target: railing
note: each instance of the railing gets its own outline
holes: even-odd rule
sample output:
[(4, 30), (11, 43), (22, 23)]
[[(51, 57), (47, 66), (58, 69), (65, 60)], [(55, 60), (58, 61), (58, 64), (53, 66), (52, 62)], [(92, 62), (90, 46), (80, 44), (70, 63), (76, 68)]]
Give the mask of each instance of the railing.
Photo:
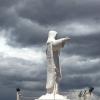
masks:
[[(79, 97), (79, 91), (77, 90), (77, 91), (73, 91), (73, 90), (72, 91), (68, 91), (68, 92), (61, 92), (62, 95), (66, 96), (68, 99), (70, 99), (70, 100), (99, 100), (100, 99), (100, 97), (94, 94), (90, 95), (90, 96), (93, 96), (91, 97), (92, 99), (84, 99), (85, 97)], [(45, 100), (45, 99), (38, 99), (39, 98), (39, 96), (38, 97), (27, 97), (22, 95), (20, 96), (20, 100)], [(55, 98), (54, 99), (50, 99), (48, 98), (48, 100), (55, 100)], [(56, 100), (62, 100), (62, 99), (56, 99)], [(44, 95), (45, 93), (43, 93)], [(47, 99), (46, 100), (47, 100)]]

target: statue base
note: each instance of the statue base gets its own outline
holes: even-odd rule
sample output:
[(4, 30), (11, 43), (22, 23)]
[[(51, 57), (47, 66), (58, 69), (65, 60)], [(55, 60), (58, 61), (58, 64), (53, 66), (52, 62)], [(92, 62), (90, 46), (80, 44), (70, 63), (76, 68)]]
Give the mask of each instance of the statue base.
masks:
[(37, 99), (34, 100), (71, 100), (66, 97), (68, 96), (64, 96), (59, 94), (53, 94), (55, 93), (50, 94), (46, 93), (48, 94), (43, 95)]

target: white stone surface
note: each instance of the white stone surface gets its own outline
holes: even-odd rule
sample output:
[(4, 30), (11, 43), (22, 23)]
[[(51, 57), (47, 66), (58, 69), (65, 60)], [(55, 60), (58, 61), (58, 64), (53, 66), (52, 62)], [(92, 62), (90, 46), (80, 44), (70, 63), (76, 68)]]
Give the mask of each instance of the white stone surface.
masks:
[(43, 95), (37, 99), (34, 100), (71, 100), (66, 97), (68, 96), (63, 96), (59, 94), (52, 94), (54, 93), (50, 94), (46, 93), (48, 94)]
[(49, 31), (47, 42), (46, 56), (47, 58), (47, 81), (46, 85), (47, 93), (54, 93), (52, 92), (58, 93), (59, 91), (58, 92), (59, 89), (58, 84), (59, 86), (59, 82), (61, 78), (61, 68), (59, 64), (59, 61), (60, 49), (64, 47), (66, 41), (70, 39), (71, 38), (66, 37), (64, 38), (56, 39), (57, 35), (57, 32), (55, 31)]
[(59, 91), (58, 86), (59, 81), (61, 78), (61, 69), (59, 63), (59, 61), (60, 49), (64, 47), (66, 41), (70, 39), (71, 38), (66, 37), (64, 38), (56, 39), (57, 37), (57, 32), (55, 31), (49, 31), (48, 37), (46, 45), (47, 45), (46, 53), (47, 61), (47, 82), (46, 84), (47, 94), (41, 96), (40, 98), (34, 100), (71, 100), (66, 98), (68, 97), (66, 96), (64, 96), (57, 93), (59, 93), (58, 89)]

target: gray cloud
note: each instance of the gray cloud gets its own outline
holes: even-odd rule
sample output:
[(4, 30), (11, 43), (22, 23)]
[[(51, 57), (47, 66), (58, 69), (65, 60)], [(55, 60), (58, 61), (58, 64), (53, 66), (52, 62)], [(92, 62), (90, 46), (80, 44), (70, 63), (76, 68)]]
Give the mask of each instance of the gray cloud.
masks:
[(62, 68), (62, 81), (60, 83), (60, 87), (61, 91), (65, 91), (70, 90), (79, 89), (87, 87), (89, 87), (93, 86), (95, 89), (94, 92), (95, 93), (99, 95), (99, 93), (100, 91), (96, 89), (98, 87), (100, 87), (100, 80), (99, 82), (100, 75), (99, 70), (100, 72), (99, 64), (100, 66), (100, 59), (94, 59), (83, 57), (82, 56), (77, 58), (76, 56), (68, 57), (68, 55), (66, 59), (65, 57), (62, 59), (63, 63), (61, 64)]
[(65, 49), (64, 47), (64, 51), (66, 54), (77, 55), (87, 56), (96, 57), (100, 57), (100, 51), (99, 53), (100, 47), (99, 49), (100, 38), (100, 34), (99, 33), (95, 33), (93, 34), (82, 36), (71, 36), (71, 41), (67, 44), (69, 45), (66, 45)]
[[(95, 1), (91, 0), (86, 1), (88, 0), (81, 1), (79, 0), (72, 0), (70, 1), (66, 0), (60, 1), (62, 0), (54, 0), (52, 3), (51, 0), (42, 0), (34, 1), (30, 0), (25, 2), (24, 3), (21, 7), (17, 9), (17, 11), (19, 14), (21, 16), (25, 18), (32, 19), (30, 20), (36, 21), (41, 24), (46, 25), (46, 24), (48, 25), (52, 24), (51, 25), (59, 23), (66, 20), (70, 21), (73, 20), (80, 20), (78, 19), (83, 20), (81, 19), (85, 20), (94, 19), (96, 18), (99, 19), (99, 15), (100, 3), (98, 0)], [(27, 8), (27, 5), (31, 5), (29, 6)]]
[[(18, 86), (22, 88), (28, 88), (32, 89), (33, 88), (31, 87), (36, 88), (36, 86), (39, 82), (40, 85), (39, 81), (41, 81), (45, 80), (44, 77), (45, 74), (43, 70), (45, 69), (43, 68), (39, 68), (39, 64), (38, 66), (37, 63), (29, 61), (26, 60), (26, 61), (22, 59), (14, 58), (2, 58), (1, 56), (0, 61), (1, 61), (0, 66), (0, 72), (1, 70), (0, 77), (1, 75), (0, 80), (0, 84), (3, 85), (13, 87), (18, 87)], [(40, 74), (44, 74), (43, 75), (42, 77), (37, 77), (41, 75)], [(27, 82), (28, 84), (28, 81), (30, 85), (28, 86)], [(42, 70), (38, 70), (38, 68), (40, 69)], [(33, 81), (33, 85), (32, 83)], [(35, 83), (35, 87), (34, 85)]]
[[(81, 74), (82, 75), (86, 74), (85, 75), (91, 74), (89, 75), (94, 74), (92, 75), (97, 74), (98, 74), (100, 69), (99, 64), (100, 64), (100, 60), (98, 59), (83, 58), (79, 58), (77, 59), (77, 57), (73, 57), (75, 58), (68, 58), (70, 59), (68, 60), (66, 60), (66, 58), (62, 65), (64, 67), (63, 72), (66, 73), (66, 76), (71, 74), (72, 75), (77, 75), (75, 74), (80, 75)], [(69, 61), (69, 60), (73, 60), (71, 61)], [(70, 62), (68, 64), (68, 61)], [(76, 64), (73, 63), (77, 62), (76, 63)], [(75, 60), (76, 58), (77, 60)]]
[(9, 98), (11, 100), (17, 99), (16, 98), (16, 92), (14, 88), (3, 86), (1, 84), (0, 89), (0, 99), (3, 100), (7, 100)]
[[(28, 90), (41, 91), (40, 94), (45, 91), (46, 74), (46, 70), (44, 66), (46, 64), (42, 64), (40, 69), (40, 64), (35, 63), (26, 60), (15, 58), (2, 58), (1, 56), (0, 63), (1, 61), (0, 66), (1, 66), (0, 69), (1, 73), (0, 74), (0, 82), (1, 86), (6, 86), (10, 88), (10, 87), (14, 89), (14, 88), (19, 87), (27, 91)], [(64, 91), (66, 91), (70, 89), (78, 89), (90, 86), (98, 87), (100, 86), (99, 83), (100, 83), (99, 78), (100, 78), (99, 69), (100, 59), (82, 58), (81, 57), (77, 59), (77, 57), (68, 57), (65, 61), (62, 66), (63, 66), (62, 71), (63, 75), (62, 80), (60, 84), (60, 89)], [(95, 90), (96, 93), (97, 91), (98, 95), (100, 92)], [(64, 58), (59, 61), (62, 62), (62, 61)], [(75, 63), (76, 61), (76, 65)]]
[(11, 34), (10, 32), (9, 39), (9, 44), (15, 45), (13, 44), (14, 43), (10, 41), (15, 41), (17, 45), (18, 44), (23, 46), (34, 45), (39, 44), (40, 42), (40, 44), (44, 42), (45, 40), (46, 42), (47, 36), (47, 29), (46, 29), (38, 24), (36, 23), (31, 22), (30, 20), (24, 19), (20, 19), (16, 26), (13, 30)]
[(18, 19), (17, 13), (15, 11), (14, 7), (18, 2), (20, 0), (15, 1), (17, 0), (9, 0), (9, 2), (6, 0), (0, 0), (0, 27), (6, 28), (11, 27), (13, 27), (16, 23)]
[[(43, 64), (42, 63), (40, 68), (40, 64), (38, 64), (35, 62), (30, 61), (21, 59), (19, 58), (6, 57), (6, 58), (1, 55), (0, 56), (0, 83), (1, 89), (0, 94), (0, 98), (7, 100), (8, 98), (12, 100), (15, 98), (16, 98), (16, 91), (15, 89), (19, 87), (20, 88), (23, 90), (25, 90), (25, 92), (29, 91), (30, 92), (26, 95), (29, 95), (29, 94), (34, 92), (34, 95), (30, 95), (33, 96), (34, 97), (42, 93), (37, 93), (39, 92), (37, 91), (43, 92), (45, 88), (46, 76), (46, 71), (45, 67), (42, 67), (46, 65)], [(11, 92), (10, 93), (6, 93), (9, 91), (11, 90)]]
[(6, 7), (7, 8), (16, 4), (19, 0), (15, 1), (17, 0), (9, 0), (9, 2), (6, 0), (0, 0), (0, 7)]
[[(86, 87), (91, 85), (95, 87), (96, 88), (95, 93), (100, 95), (100, 90), (98, 89), (100, 82), (100, 73), (99, 75), (100, 67), (99, 69), (100, 62), (95, 60), (100, 59), (99, 47), (100, 39), (100, 32), (99, 28), (100, 24), (100, 15), (99, 11), (100, 7), (100, 1), (98, 0), (86, 0), (82, 1), (78, 0), (54, 0), (53, 2), (50, 0), (8, 0), (0, 0), (0, 33), (2, 31), (1, 30), (12, 31), (4, 33), (7, 40), (7, 44), (10, 46), (18, 47), (22, 48), (26, 46), (28, 48), (36, 46), (39, 49), (38, 47), (45, 44), (47, 38), (47, 34), (49, 30), (56, 30), (59, 34), (62, 37), (67, 35), (72, 39), (69, 42), (62, 51), (62, 56), (66, 59), (70, 59), (65, 63), (63, 63), (63, 69), (62, 67), (63, 77), (62, 81), (60, 84), (61, 89), (65, 91), (71, 89), (77, 89)], [(45, 92), (46, 73), (46, 69), (44, 68), (45, 64), (35, 63), (27, 60), (10, 57), (3, 57), (1, 52), (0, 59), (0, 85), (2, 88), (2, 90), (0, 90), (0, 99), (5, 100), (9, 98), (10, 100), (14, 100), (15, 99), (15, 95), (14, 88), (19, 87), (26, 90), (27, 91), (31, 91), (35, 90), (34, 95), (39, 95), (39, 91), (43, 92), (44, 90)], [(74, 60), (68, 58), (74, 56), (79, 56), (80, 58), (75, 57), (74, 61), (72, 62), (68, 62)], [(77, 23), (84, 26), (78, 26), (76, 23), (73, 27), (69, 25), (72, 24), (76, 22)], [(8, 90), (14, 91), (10, 93), (9, 92), (8, 94)], [(6, 96), (3, 96), (2, 93), (5, 93)], [(40, 64), (41, 66), (43, 68), (40, 68)], [(6, 86), (8, 88), (3, 88)]]

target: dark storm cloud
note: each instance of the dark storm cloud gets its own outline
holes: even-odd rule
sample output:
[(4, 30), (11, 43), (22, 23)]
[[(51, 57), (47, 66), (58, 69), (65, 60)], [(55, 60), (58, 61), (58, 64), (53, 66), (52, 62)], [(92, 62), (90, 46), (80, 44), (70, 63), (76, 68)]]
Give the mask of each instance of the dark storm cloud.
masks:
[[(98, 87), (100, 87), (100, 66), (99, 68), (100, 63), (100, 59), (95, 59), (78, 57), (78, 58), (74, 56), (70, 57), (69, 57), (63, 59), (62, 62), (65, 59), (65, 60), (61, 66), (62, 66), (62, 80), (60, 84), (61, 90), (62, 88), (64, 92), (65, 91), (72, 89), (79, 89), (92, 86), (95, 88)], [(97, 92), (97, 90), (93, 91), (96, 92), (100, 95), (100, 91)]]
[[(38, 70), (40, 69), (40, 64), (36, 64), (34, 61), (34, 63), (30, 61), (25, 60), (16, 58), (4, 58), (0, 57), (0, 84), (1, 86), (5, 86), (11, 88), (13, 88), (13, 92), (16, 87), (20, 87), (21, 89), (30, 90), (35, 90), (32, 92), (37, 91), (41, 91), (40, 93), (44, 92), (45, 90), (46, 74), (46, 70), (44, 66), (46, 64), (42, 64), (41, 66), (42, 70)], [(80, 59), (74, 58), (75, 59), (74, 63), (72, 58), (71, 57), (70, 62), (68, 60), (64, 61), (67, 63), (63, 63), (63, 66), (62, 71), (63, 75), (62, 80), (60, 84), (60, 88), (66, 91), (69, 89), (82, 88), (90, 86), (94, 86), (96, 87), (100, 86), (100, 78), (99, 69), (100, 59), (94, 60), (96, 59), (82, 58), (78, 58)], [(96, 92), (99, 94), (100, 92)], [(39, 94), (34, 93), (37, 95)], [(68, 57), (67, 59), (69, 59)], [(75, 63), (76, 61), (76, 65)], [(77, 69), (79, 70), (76, 70)]]
[[(37, 22), (44, 25), (55, 25), (66, 20), (68, 21), (72, 21), (76, 20), (80, 21), (84, 20), (88, 21), (90, 19), (99, 19), (99, 10), (100, 4), (98, 0), (95, 1), (91, 0), (86, 0), (82, 1), (78, 0), (69, 0), (71, 1), (63, 0), (64, 1), (58, 0), (54, 0), (52, 3), (51, 0), (22, 0), (18, 1), (14, 0), (9, 0), (9, 2), (6, 0), (1, 0), (0, 2), (1, 6), (0, 7), (1, 16), (0, 20), (2, 25), (6, 21), (5, 26), (8, 22), (10, 27), (11, 22), (13, 22), (13, 24), (16, 20), (17, 19), (15, 14), (14, 13), (18, 14), (18, 17), (28, 18), (29, 19), (36, 22), (37, 24)], [(16, 11), (11, 14), (10, 14), (11, 12), (7, 10), (11, 9), (11, 8)], [(12, 21), (11, 19), (12, 17)], [(28, 6), (29, 5), (31, 6)]]
[[(33, 65), (33, 62), (21, 59), (15, 58), (4, 58), (0, 57), (0, 62), (1, 60), (0, 67), (0, 84), (6, 86), (15, 88), (18, 87), (29, 89), (33, 89), (34, 88), (35, 90), (38, 85), (40, 86), (40, 89), (43, 84), (40, 84), (40, 81), (43, 81), (45, 77), (44, 75), (45, 75), (44, 71), (39, 71), (38, 68), (39, 66), (36, 64), (34, 63)], [(38, 77), (40, 76), (41, 73), (42, 75), (42, 77)], [(44, 70), (44, 68), (41, 69)], [(39, 90), (39, 87), (38, 88)]]
[[(75, 74), (80, 75), (81, 74), (82, 75), (86, 74), (85, 75), (91, 74), (95, 74), (99, 73), (100, 67), (99, 68), (100, 62), (100, 60), (96, 59), (91, 59), (90, 61), (88, 57), (87, 59), (85, 58), (81, 58), (79, 59), (77, 60), (79, 61), (75, 60), (77, 61), (73, 61), (77, 63), (75, 65), (74, 63), (70, 61), (70, 63), (66, 62), (66, 59), (65, 62), (67, 63), (64, 63), (63, 68), (64, 66), (63, 71), (65, 74), (66, 72), (66, 76), (69, 75), (77, 75)], [(74, 59), (69, 59), (72, 60)], [(77, 57), (75, 58), (77, 59)]]
[[(99, 80), (98, 80), (96, 79), (98, 78), (88, 75), (84, 76), (80, 74), (79, 76), (75, 76), (71, 77), (72, 76), (68, 76), (62, 79), (67, 81), (63, 81), (60, 83), (60, 87), (62, 91), (74, 90), (75, 89), (80, 89), (88, 87), (92, 87), (90, 86), (94, 87), (95, 90), (94, 89), (94, 93), (98, 92), (96, 93), (100, 96), (100, 90), (98, 91), (95, 89), (96, 87), (100, 87), (99, 82), (100, 84)], [(100, 76), (100, 75), (98, 76), (97, 77), (99, 77)], [(95, 83), (96, 81), (97, 83), (98, 84)], [(98, 79), (99, 79), (100, 78), (99, 78)]]
[(18, 20), (17, 16), (16, 11), (15, 13), (14, 7), (18, 2), (20, 0), (8, 0), (10, 1), (6, 0), (0, 0), (0, 27), (5, 27), (3, 28), (11, 27), (16, 24), (17, 18)]
[[(40, 43), (46, 40), (47, 34), (46, 36), (47, 31), (48, 30), (44, 27), (35, 22), (30, 21), (30, 19), (22, 18), (20, 18), (22, 17), (18, 15), (16, 11), (16, 7), (19, 7), (21, 3), (22, 4), (24, 2), (23, 0), (17, 1), (15, 0), (15, 2), (11, 0), (8, 2), (5, 0), (4, 1), (0, 1), (1, 6), (0, 7), (0, 29), (2, 30), (6, 30), (4, 29), (10, 30), (8, 29), (13, 30), (9, 33), (10, 34), (6, 33), (6, 36), (9, 36), (7, 37), (8, 39), (8, 44), (12, 45), (13, 46), (23, 45), (24, 46), (28, 45), (37, 44), (38, 42)], [(38, 41), (39, 40), (41, 41)]]
[(20, 19), (16, 26), (9, 36), (9, 44), (10, 44), (14, 45), (13, 42), (10, 41), (15, 41), (15, 43), (16, 41), (15, 46), (17, 44), (24, 46), (40, 44), (46, 41), (47, 37), (47, 31), (48, 33), (47, 29), (46, 29), (38, 24), (37, 23), (33, 23), (29, 20), (25, 19)]
[[(0, 26), (4, 28), (7, 27), (12, 29), (13, 30), (11, 34), (8, 38), (8, 44), (15, 46), (18, 44), (18, 45), (25, 46), (36, 44), (43, 43), (46, 41), (48, 30), (52, 29), (54, 29), (50, 27), (56, 27), (59, 22), (62, 27), (63, 27), (63, 23), (60, 22), (65, 22), (64, 25), (69, 21), (70, 22), (76, 21), (76, 18), (79, 20), (77, 20), (80, 24), (85, 18), (87, 23), (89, 20), (87, 21), (89, 15), (90, 22), (94, 20), (92, 19), (93, 15), (98, 17), (99, 16), (94, 13), (100, 14), (98, 13), (99, 5), (99, 1), (97, 0), (95, 2), (93, 1), (87, 0), (89, 1), (81, 1), (77, 0), (73, 1), (74, 0), (68, 1), (63, 0), (63, 2), (59, 0), (58, 1), (54, 0), (52, 3), (51, 0), (27, 0), (23, 0), (15, 2), (10, 2), (11, 0), (7, 3), (5, 0), (1, 2), (1, 7), (0, 24), (1, 24)], [(57, 27), (56, 30), (59, 30), (59, 27)], [(49, 25), (48, 26), (42, 26), (44, 25)], [(42, 25), (39, 24), (44, 24)], [(29, 5), (31, 6), (28, 6)]]
[[(2, 87), (1, 85), (0, 90), (0, 100), (8, 100), (8, 98), (11, 100), (15, 100), (16, 98), (16, 90), (13, 88), (4, 86)], [(10, 97), (9, 98), (9, 96), (10, 96)]]
[[(45, 86), (44, 86), (46, 79), (46, 72), (42, 64), (41, 63), (41, 67), (40, 68), (40, 64), (38, 64), (34, 62), (34, 63), (30, 61), (21, 59), (19, 58), (6, 57), (6, 58), (1, 55), (0, 56), (0, 84), (1, 88), (0, 93), (0, 98), (4, 99), (5, 100), (9, 99), (12, 100), (16, 98), (16, 91), (15, 89), (19, 87), (20, 88), (23, 90), (28, 91), (28, 90), (32, 93), (34, 93), (30, 96), (34, 96), (32, 97), (39, 95), (38, 91), (42, 92), (43, 90), (44, 92)], [(30, 95), (30, 93), (26, 94), (29, 95)], [(40, 69), (42, 70), (37, 70)], [(42, 66), (43, 68), (41, 68)]]
[(88, 87), (92, 85), (93, 85), (92, 82), (92, 77), (85, 76), (81, 76), (80, 74), (80, 76), (66, 77), (62, 79), (66, 79), (66, 82), (62, 82), (61, 84), (61, 88), (65, 91), (68, 89), (76, 89)]
[[(28, 0), (28, 1), (26, 0), (23, 5), (19, 8), (17, 8), (17, 11), (20, 16), (26, 18), (30, 19), (44, 25), (54, 25), (52, 24), (56, 25), (57, 23), (61, 23), (63, 21), (68, 20), (66, 21), (77, 20), (84, 20), (95, 19), (99, 19), (100, 17), (98, 16), (100, 16), (99, 12), (100, 6), (100, 2), (99, 0), (93, 1), (95, 0), (87, 0), (89, 1), (85, 0), (84, 1), (80, 0), (69, 0), (71, 1), (65, 0), (54, 0), (53, 2), (50, 0)], [(28, 6), (29, 5), (31, 6)]]
[(100, 51), (99, 53), (100, 47), (99, 45), (100, 41), (100, 33), (96, 33), (87, 35), (74, 36), (70, 36), (71, 39), (67, 45), (65, 46), (64, 51), (66, 54), (73, 55), (79, 55), (85, 56), (89, 57), (87, 56), (96, 57), (100, 57)]
[(7, 8), (11, 6), (16, 4), (19, 0), (15, 1), (17, 0), (9, 0), (9, 3), (8, 0), (0, 0), (0, 7), (6, 7)]
[[(52, 0), (54, 1), (48, 0), (0, 0), (0, 30), (10, 30), (12, 31), (5, 34), (5, 35), (7, 39), (7, 43), (11, 46), (16, 46), (14, 47), (20, 46), (20, 47), (37, 45), (37, 49), (40, 44), (45, 44), (47, 37), (48, 30), (55, 29), (57, 30), (60, 35), (61, 32), (61, 37), (66, 36), (68, 32), (65, 34), (63, 30), (67, 31), (65, 25), (69, 25), (69, 23), (77, 22), (88, 26), (94, 25), (95, 27), (100, 26), (100, 15), (99, 11), (100, 7), (100, 1), (98, 0)], [(100, 63), (99, 61), (95, 62), (96, 60), (100, 58), (100, 45), (99, 47), (100, 39), (100, 30), (96, 31), (96, 29), (92, 32), (91, 30), (88, 35), (88, 33), (80, 34), (80, 26), (79, 28), (79, 32), (74, 35), (74, 31), (70, 34), (68, 34), (68, 35), (71, 39), (67, 45), (66, 43), (66, 45), (62, 52), (64, 53), (64, 58), (70, 57), (74, 55), (77, 56), (84, 57), (84, 58), (77, 59), (79, 64), (76, 64), (77, 57), (73, 60), (75, 60), (76, 62), (67, 62), (63, 64), (63, 68), (62, 70), (63, 74), (63, 78), (61, 84), (60, 84), (62, 89), (66, 91), (66, 90), (74, 88), (83, 88), (92, 85), (95, 87), (100, 87), (100, 75), (99, 73), (100, 69), (99, 67)], [(5, 87), (2, 93), (2, 89), (0, 92), (0, 99), (2, 98), (11, 100), (10, 98), (12, 97), (12, 100), (13, 100), (13, 99), (15, 95), (13, 94), (8, 94), (8, 90), (12, 89), (13, 88), (12, 92), (17, 87), (24, 88), (22, 89), (30, 90), (34, 89), (34, 94), (40, 94), (37, 92), (41, 91), (45, 91), (46, 73), (46, 69), (44, 68), (45, 64), (43, 65), (34, 63), (23, 59), (2, 57), (0, 55), (0, 86), (10, 87), (10, 89)], [(4, 98), (5, 96), (1, 94), (4, 93), (6, 90), (7, 92), (5, 95), (9, 98)], [(96, 92), (100, 95), (100, 89)], [(40, 69), (40, 65), (41, 65), (44, 69)], [(69, 60), (72, 61), (72, 59)]]

